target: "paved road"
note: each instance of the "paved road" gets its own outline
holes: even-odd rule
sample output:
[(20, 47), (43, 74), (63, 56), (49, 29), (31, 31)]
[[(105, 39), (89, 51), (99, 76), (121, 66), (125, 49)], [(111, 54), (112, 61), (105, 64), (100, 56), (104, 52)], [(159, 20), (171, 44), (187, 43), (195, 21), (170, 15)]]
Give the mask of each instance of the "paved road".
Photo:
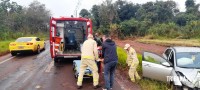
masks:
[[(50, 56), (49, 45), (48, 45), (46, 49), (39, 54), (28, 54), (18, 55), (14, 57), (13, 58), (10, 54), (0, 57), (0, 90), (76, 90), (76, 80), (73, 73), (72, 66), (72, 60), (69, 60), (65, 59), (62, 61), (66, 61), (61, 63), (54, 67), (54, 63)], [(82, 90), (93, 90), (92, 84), (92, 80), (90, 79), (84, 79), (83, 88)], [(119, 84), (115, 80), (115, 86), (112, 90), (122, 90)], [(103, 85), (103, 80), (101, 76), (100, 84)], [(103, 89), (99, 89), (97, 90), (101, 90)]]

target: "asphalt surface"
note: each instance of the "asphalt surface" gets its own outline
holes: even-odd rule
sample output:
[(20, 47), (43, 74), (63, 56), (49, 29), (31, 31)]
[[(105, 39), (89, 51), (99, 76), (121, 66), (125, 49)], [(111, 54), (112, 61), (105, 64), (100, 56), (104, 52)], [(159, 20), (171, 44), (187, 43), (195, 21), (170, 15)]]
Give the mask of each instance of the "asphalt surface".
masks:
[[(49, 43), (46, 47), (46, 50), (43, 51), (39, 54), (22, 54), (12, 57), (10, 54), (0, 57), (0, 90), (77, 90), (76, 87), (76, 80), (74, 77), (74, 72), (72, 68), (72, 59), (63, 59), (60, 63), (55, 66), (53, 61), (51, 57), (50, 58)], [(83, 82), (83, 88), (80, 90), (93, 90), (93, 86), (92, 79), (84, 79)], [(115, 81), (115, 84), (113, 89), (111, 90), (122, 90), (121, 87), (117, 81)], [(103, 88), (104, 84), (102, 74), (100, 74), (100, 84)], [(96, 90), (102, 90), (102, 88), (100, 88)]]

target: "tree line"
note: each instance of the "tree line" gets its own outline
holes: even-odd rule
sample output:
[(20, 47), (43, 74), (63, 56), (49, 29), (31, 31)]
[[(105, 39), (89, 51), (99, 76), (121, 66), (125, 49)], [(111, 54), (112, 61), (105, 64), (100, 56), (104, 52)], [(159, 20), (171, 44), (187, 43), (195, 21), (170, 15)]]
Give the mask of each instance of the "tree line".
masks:
[(45, 5), (37, 1), (33, 1), (28, 7), (25, 7), (20, 5), (15, 2), (11, 2), (10, 0), (1, 0), (0, 3), (0, 40), (14, 39), (19, 37), (22, 36), (31, 35), (35, 35), (39, 33), (43, 33), (47, 32), (50, 15), (51, 15), (49, 10), (46, 9)]
[(186, 10), (185, 12), (181, 12), (177, 6), (176, 2), (172, 0), (164, 1), (160, 1), (156, 0), (155, 2), (149, 2), (142, 4), (135, 4), (132, 2), (128, 2), (125, 0), (120, 0), (113, 2), (111, 1), (113, 0), (107, 0), (102, 3), (103, 4), (97, 5), (93, 5), (93, 6), (89, 11), (85, 9), (82, 9), (79, 14), (80, 16), (85, 17), (91, 18), (93, 22), (94, 27), (93, 30), (94, 30), (101, 33), (110, 33), (114, 36), (122, 39), (126, 37), (130, 37), (147, 36), (150, 38), (178, 38), (183, 39), (196, 38), (200, 38), (200, 34), (199, 36), (200, 30), (200, 13), (199, 8), (200, 4), (195, 3), (195, 0), (186, 0), (185, 4)]

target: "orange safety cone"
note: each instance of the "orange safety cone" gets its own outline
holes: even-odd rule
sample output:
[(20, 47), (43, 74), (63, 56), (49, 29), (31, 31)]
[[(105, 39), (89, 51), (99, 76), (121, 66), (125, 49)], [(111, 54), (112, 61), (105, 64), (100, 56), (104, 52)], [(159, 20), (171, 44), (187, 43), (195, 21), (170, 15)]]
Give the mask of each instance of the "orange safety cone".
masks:
[(54, 37), (55, 41), (55, 51), (58, 52), (59, 52), (59, 49), (62, 38), (60, 37)]

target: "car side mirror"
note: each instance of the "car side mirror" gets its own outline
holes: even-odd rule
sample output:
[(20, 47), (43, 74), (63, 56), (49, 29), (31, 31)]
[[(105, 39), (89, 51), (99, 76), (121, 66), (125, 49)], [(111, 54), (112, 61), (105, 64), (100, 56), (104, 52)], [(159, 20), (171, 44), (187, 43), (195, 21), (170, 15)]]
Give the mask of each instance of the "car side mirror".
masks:
[(163, 62), (161, 63), (163, 66), (170, 67), (170, 64), (167, 62)]

